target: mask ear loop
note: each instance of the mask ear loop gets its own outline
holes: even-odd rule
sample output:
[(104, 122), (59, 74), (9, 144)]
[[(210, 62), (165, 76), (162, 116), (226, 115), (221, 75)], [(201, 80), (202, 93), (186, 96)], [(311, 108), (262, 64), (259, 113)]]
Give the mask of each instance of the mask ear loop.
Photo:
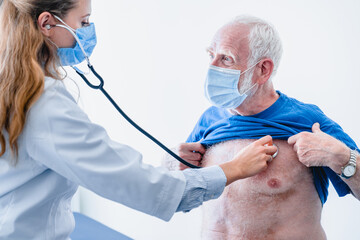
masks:
[[(60, 66), (59, 66), (63, 71), (65, 73), (63, 77), (60, 79), (62, 80), (66, 79), (68, 76), (68, 74), (65, 68), (60, 64)], [(59, 49), (59, 48), (56, 43), (55, 43), (49, 38), (45, 39), (50, 42), (52, 44), (58, 49)], [(54, 26), (46, 25), (49, 26), (50, 26), (50, 28)]]
[[(71, 27), (67, 24), (60, 18), (58, 16), (54, 15), (54, 17), (62, 23), (65, 25), (57, 24), (55, 24), (56, 27), (60, 27), (65, 29), (69, 31), (75, 39), (79, 45), (81, 50), (83, 53), (88, 64), (88, 66), (92, 66), (92, 64), (90, 62), (88, 55), (86, 53), (80, 40), (77, 36), (76, 34), (76, 30)], [(85, 74), (91, 73), (90, 72), (90, 68), (88, 73)], [(74, 68), (73, 65), (72, 67)]]
[[(89, 66), (92, 66), (90, 62), (89, 58), (85, 52), (82, 44), (76, 34), (74, 33), (72, 28), (70, 27), (65, 26), (60, 24), (56, 24), (55, 26), (63, 28), (68, 30), (73, 36), (79, 45), (81, 50), (83, 53), (87, 62), (88, 67)], [(81, 72), (81, 73), (86, 75), (90, 74), (90, 67), (88, 71), (89, 72), (84, 72), (80, 70), (80, 69), (75, 66), (70, 66), (76, 71)]]
[[(253, 68), (259, 63), (263, 60), (262, 59), (260, 60), (250, 67), (240, 74), (240, 76), (244, 74)], [(257, 84), (256, 82), (254, 85), (253, 85), (243, 93), (241, 94), (239, 93), (241, 96), (245, 94), (255, 87)]]
[(250, 67), (240, 74), (241, 75), (247, 72), (251, 69), (255, 67), (256, 65), (262, 61), (262, 59), (260, 60)]

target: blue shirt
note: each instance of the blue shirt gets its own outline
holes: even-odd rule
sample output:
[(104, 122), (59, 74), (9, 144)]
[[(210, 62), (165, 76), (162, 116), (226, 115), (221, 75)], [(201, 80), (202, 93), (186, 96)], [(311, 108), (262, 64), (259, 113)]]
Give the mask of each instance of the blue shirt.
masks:
[[(210, 146), (219, 142), (235, 139), (257, 139), (270, 134), (274, 139), (286, 140), (291, 136), (303, 131), (312, 131), (312, 125), (316, 122), (320, 123), (321, 130), (345, 143), (349, 147), (353, 149), (358, 149), (353, 140), (345, 133), (339, 125), (330, 119), (315, 105), (303, 103), (293, 98), (288, 97), (284, 94), (278, 91), (280, 96), (274, 104), (265, 110), (257, 114), (250, 116), (231, 115), (226, 109), (211, 107), (204, 112), (197, 123), (194, 129), (188, 138), (186, 142), (196, 142), (200, 141), (204, 146)], [(312, 171), (314, 178), (314, 183), (322, 203), (326, 202), (328, 191), (329, 179), (330, 179), (340, 197), (350, 193), (350, 189), (342, 179), (328, 167), (313, 167)]]
[(24, 129), (18, 140), (19, 151), (17, 166), (11, 165), (14, 160), (8, 145), (5, 153), (0, 159), (0, 239), (31, 239), (48, 240), (67, 239), (74, 228), (74, 220), (70, 205), (72, 196), (80, 185), (96, 193), (101, 196), (132, 208), (168, 221), (176, 211), (187, 211), (200, 205), (204, 201), (218, 197), (222, 192), (225, 186), (226, 178), (221, 168), (215, 167), (196, 170), (169, 172), (163, 168), (157, 168), (142, 163), (142, 158), (141, 154), (129, 146), (112, 141), (103, 128), (91, 122), (86, 115), (77, 105), (75, 101), (65, 88), (62, 82), (49, 78), (45, 78), (45, 89), (41, 97), (30, 109)]

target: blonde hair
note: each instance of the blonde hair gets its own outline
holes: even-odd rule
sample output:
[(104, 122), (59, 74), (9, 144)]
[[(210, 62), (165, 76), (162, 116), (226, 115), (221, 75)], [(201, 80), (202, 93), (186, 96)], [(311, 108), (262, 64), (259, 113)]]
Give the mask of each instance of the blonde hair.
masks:
[(18, 153), (18, 146), (17, 141), (24, 128), (27, 114), (30, 108), (42, 94), (44, 87), (44, 83), (45, 75), (59, 80), (61, 76), (57, 69), (59, 61), (56, 50), (51, 44), (49, 40), (41, 33), (37, 23), (37, 19), (42, 12), (49, 12), (60, 16), (61, 17), (65, 16), (70, 9), (74, 7), (76, 0), (0, 0), (0, 108), (0, 140), (1, 148), (0, 157), (6, 152), (6, 143), (4, 131), (8, 133), (9, 141), (9, 145), (13, 154), (17, 157)]

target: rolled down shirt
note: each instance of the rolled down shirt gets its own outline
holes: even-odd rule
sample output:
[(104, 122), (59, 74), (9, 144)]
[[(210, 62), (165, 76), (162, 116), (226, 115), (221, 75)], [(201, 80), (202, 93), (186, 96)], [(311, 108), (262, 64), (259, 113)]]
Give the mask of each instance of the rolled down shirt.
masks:
[[(220, 142), (236, 139), (257, 139), (267, 135), (271, 135), (275, 139), (287, 140), (291, 136), (304, 131), (311, 132), (313, 123), (320, 122), (321, 130), (343, 142), (350, 148), (358, 150), (355, 143), (342, 129), (339, 125), (330, 119), (315, 105), (303, 103), (293, 98), (287, 96), (279, 91), (276, 91), (280, 96), (274, 104), (265, 110), (257, 114), (250, 116), (245, 116), (233, 115), (225, 109), (215, 107), (211, 107), (203, 113), (187, 140), (187, 142), (200, 142), (207, 147)], [(330, 179), (339, 196), (344, 196), (351, 192), (349, 187), (337, 174), (327, 167), (311, 167), (314, 178), (314, 183), (320, 199), (323, 204), (327, 201), (329, 180)]]

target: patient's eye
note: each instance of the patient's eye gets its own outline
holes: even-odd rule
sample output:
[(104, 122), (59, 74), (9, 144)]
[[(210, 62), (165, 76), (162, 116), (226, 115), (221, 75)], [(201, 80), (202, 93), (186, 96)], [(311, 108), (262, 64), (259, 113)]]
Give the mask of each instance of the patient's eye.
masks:
[(224, 64), (227, 65), (232, 65), (234, 62), (232, 57), (228, 56), (224, 56), (223, 59)]

